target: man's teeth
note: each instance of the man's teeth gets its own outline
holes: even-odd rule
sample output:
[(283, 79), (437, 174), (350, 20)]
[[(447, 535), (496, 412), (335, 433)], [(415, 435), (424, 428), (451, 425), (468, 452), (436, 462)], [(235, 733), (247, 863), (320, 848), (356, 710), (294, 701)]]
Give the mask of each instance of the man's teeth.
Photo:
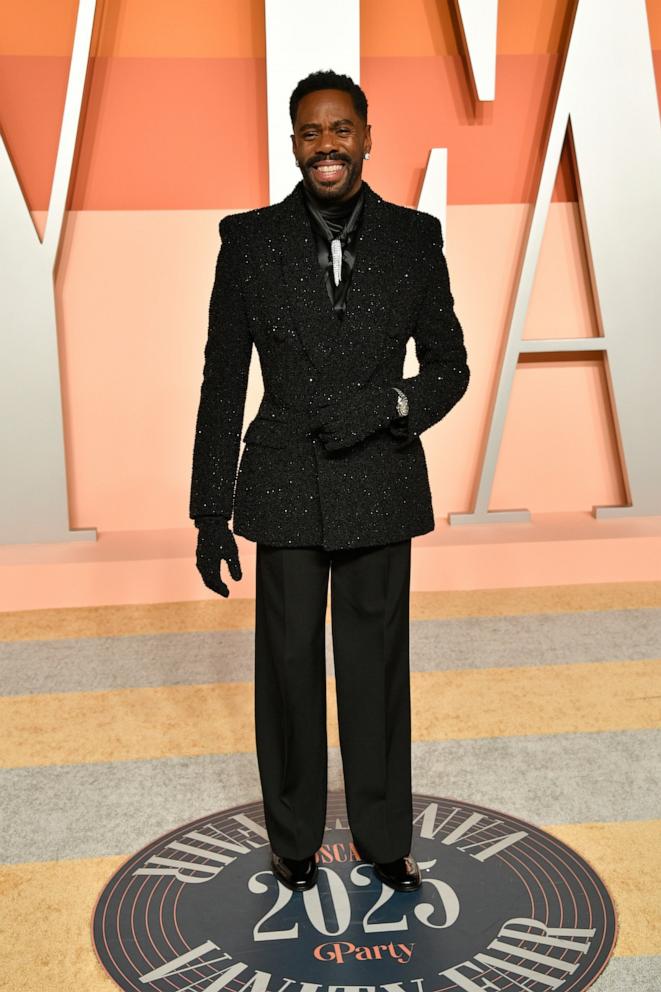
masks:
[(331, 165), (320, 165), (316, 166), (317, 170), (323, 172), (333, 172), (343, 167), (342, 163)]

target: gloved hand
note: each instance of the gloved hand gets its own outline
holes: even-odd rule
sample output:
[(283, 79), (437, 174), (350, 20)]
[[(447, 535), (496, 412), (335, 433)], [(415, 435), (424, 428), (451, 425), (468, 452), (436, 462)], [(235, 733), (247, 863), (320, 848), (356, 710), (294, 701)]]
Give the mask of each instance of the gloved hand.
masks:
[(198, 536), (196, 556), (196, 566), (208, 588), (224, 597), (229, 597), (229, 589), (220, 576), (221, 560), (226, 560), (230, 575), (237, 582), (242, 576), (237, 547), (234, 536), (225, 517), (219, 515), (195, 518), (195, 524), (198, 529)]
[(311, 419), (311, 429), (317, 432), (327, 451), (348, 447), (367, 437), (379, 429), (387, 426), (397, 416), (397, 394), (393, 387), (386, 385), (369, 385), (318, 406)]

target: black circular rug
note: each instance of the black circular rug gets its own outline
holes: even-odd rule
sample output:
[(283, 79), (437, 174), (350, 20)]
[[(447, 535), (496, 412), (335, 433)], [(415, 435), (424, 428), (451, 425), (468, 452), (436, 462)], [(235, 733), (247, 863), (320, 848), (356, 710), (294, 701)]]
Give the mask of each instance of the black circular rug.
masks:
[(270, 849), (260, 800), (209, 815), (175, 829), (132, 856), (108, 882), (97, 901), (92, 920), (93, 941), (101, 964), (121, 989), (167, 992), (338, 992), (344, 986), (360, 986), (385, 992), (576, 992), (587, 989), (605, 967), (614, 946), (617, 926), (613, 901), (595, 870), (577, 853), (542, 830), (512, 816), (458, 800), (415, 794), (412, 852), (420, 866), (424, 884), (413, 893), (399, 893), (378, 881), (370, 864), (359, 859), (349, 830), (344, 793), (329, 792), (324, 842), (318, 854), (319, 883), (307, 892), (293, 892), (280, 884), (269, 869)]

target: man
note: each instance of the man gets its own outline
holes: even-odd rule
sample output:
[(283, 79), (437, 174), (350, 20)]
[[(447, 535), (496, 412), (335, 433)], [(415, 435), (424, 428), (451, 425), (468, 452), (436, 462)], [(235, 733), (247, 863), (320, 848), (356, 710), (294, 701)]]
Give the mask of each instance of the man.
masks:
[[(299, 81), (291, 96), (292, 148), (302, 179), (280, 203), (225, 217), (219, 224), (221, 241), (210, 305), (208, 336), (193, 458), (190, 513), (198, 529), (197, 565), (206, 585), (224, 597), (230, 594), (219, 573), (223, 558), (234, 580), (242, 578), (234, 533), (256, 542), (255, 719), (257, 754), (273, 873), (290, 889), (306, 889), (315, 884), (326, 815), (327, 761), (325, 674), (325, 618), (329, 576), (339, 729), (349, 824), (357, 854), (373, 863), (376, 876), (398, 891), (416, 890), (422, 880), (410, 847), (412, 834), (409, 615), (411, 537), (434, 530), (434, 517), (421, 433), (444, 417), (465, 392), (469, 379), (462, 329), (454, 312), (440, 222), (431, 215), (382, 200), (361, 177), (372, 146), (365, 94), (349, 77), (324, 70)], [(265, 391), (258, 412), (243, 436), (245, 447), (237, 470), (249, 365), (253, 343), (259, 355)], [(408, 337), (414, 336), (420, 372), (414, 377), (401, 378)]]

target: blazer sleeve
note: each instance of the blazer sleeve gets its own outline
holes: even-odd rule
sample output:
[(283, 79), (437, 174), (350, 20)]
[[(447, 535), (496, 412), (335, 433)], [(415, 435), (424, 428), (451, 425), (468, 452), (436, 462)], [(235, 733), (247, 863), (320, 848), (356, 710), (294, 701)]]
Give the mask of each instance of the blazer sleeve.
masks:
[(229, 215), (219, 222), (220, 243), (209, 307), (208, 334), (204, 355), (204, 364), (193, 451), (189, 515), (193, 519), (205, 516), (222, 516), (229, 520), (232, 515), (236, 471), (238, 460), (252, 345), (243, 289), (244, 266), (242, 237), (237, 229), (235, 216)]
[(454, 310), (454, 299), (451, 292), (448, 269), (443, 251), (443, 236), (440, 222), (436, 217), (424, 214), (429, 223), (429, 233), (424, 236), (424, 249), (421, 263), (428, 274), (413, 334), (419, 367), (418, 375), (391, 382), (406, 394), (409, 405), (408, 414), (402, 418), (396, 418), (390, 426), (391, 432), (398, 440), (398, 447), (403, 447), (410, 443), (425, 430), (443, 418), (455, 405), (467, 389), (470, 376), (462, 328)]

